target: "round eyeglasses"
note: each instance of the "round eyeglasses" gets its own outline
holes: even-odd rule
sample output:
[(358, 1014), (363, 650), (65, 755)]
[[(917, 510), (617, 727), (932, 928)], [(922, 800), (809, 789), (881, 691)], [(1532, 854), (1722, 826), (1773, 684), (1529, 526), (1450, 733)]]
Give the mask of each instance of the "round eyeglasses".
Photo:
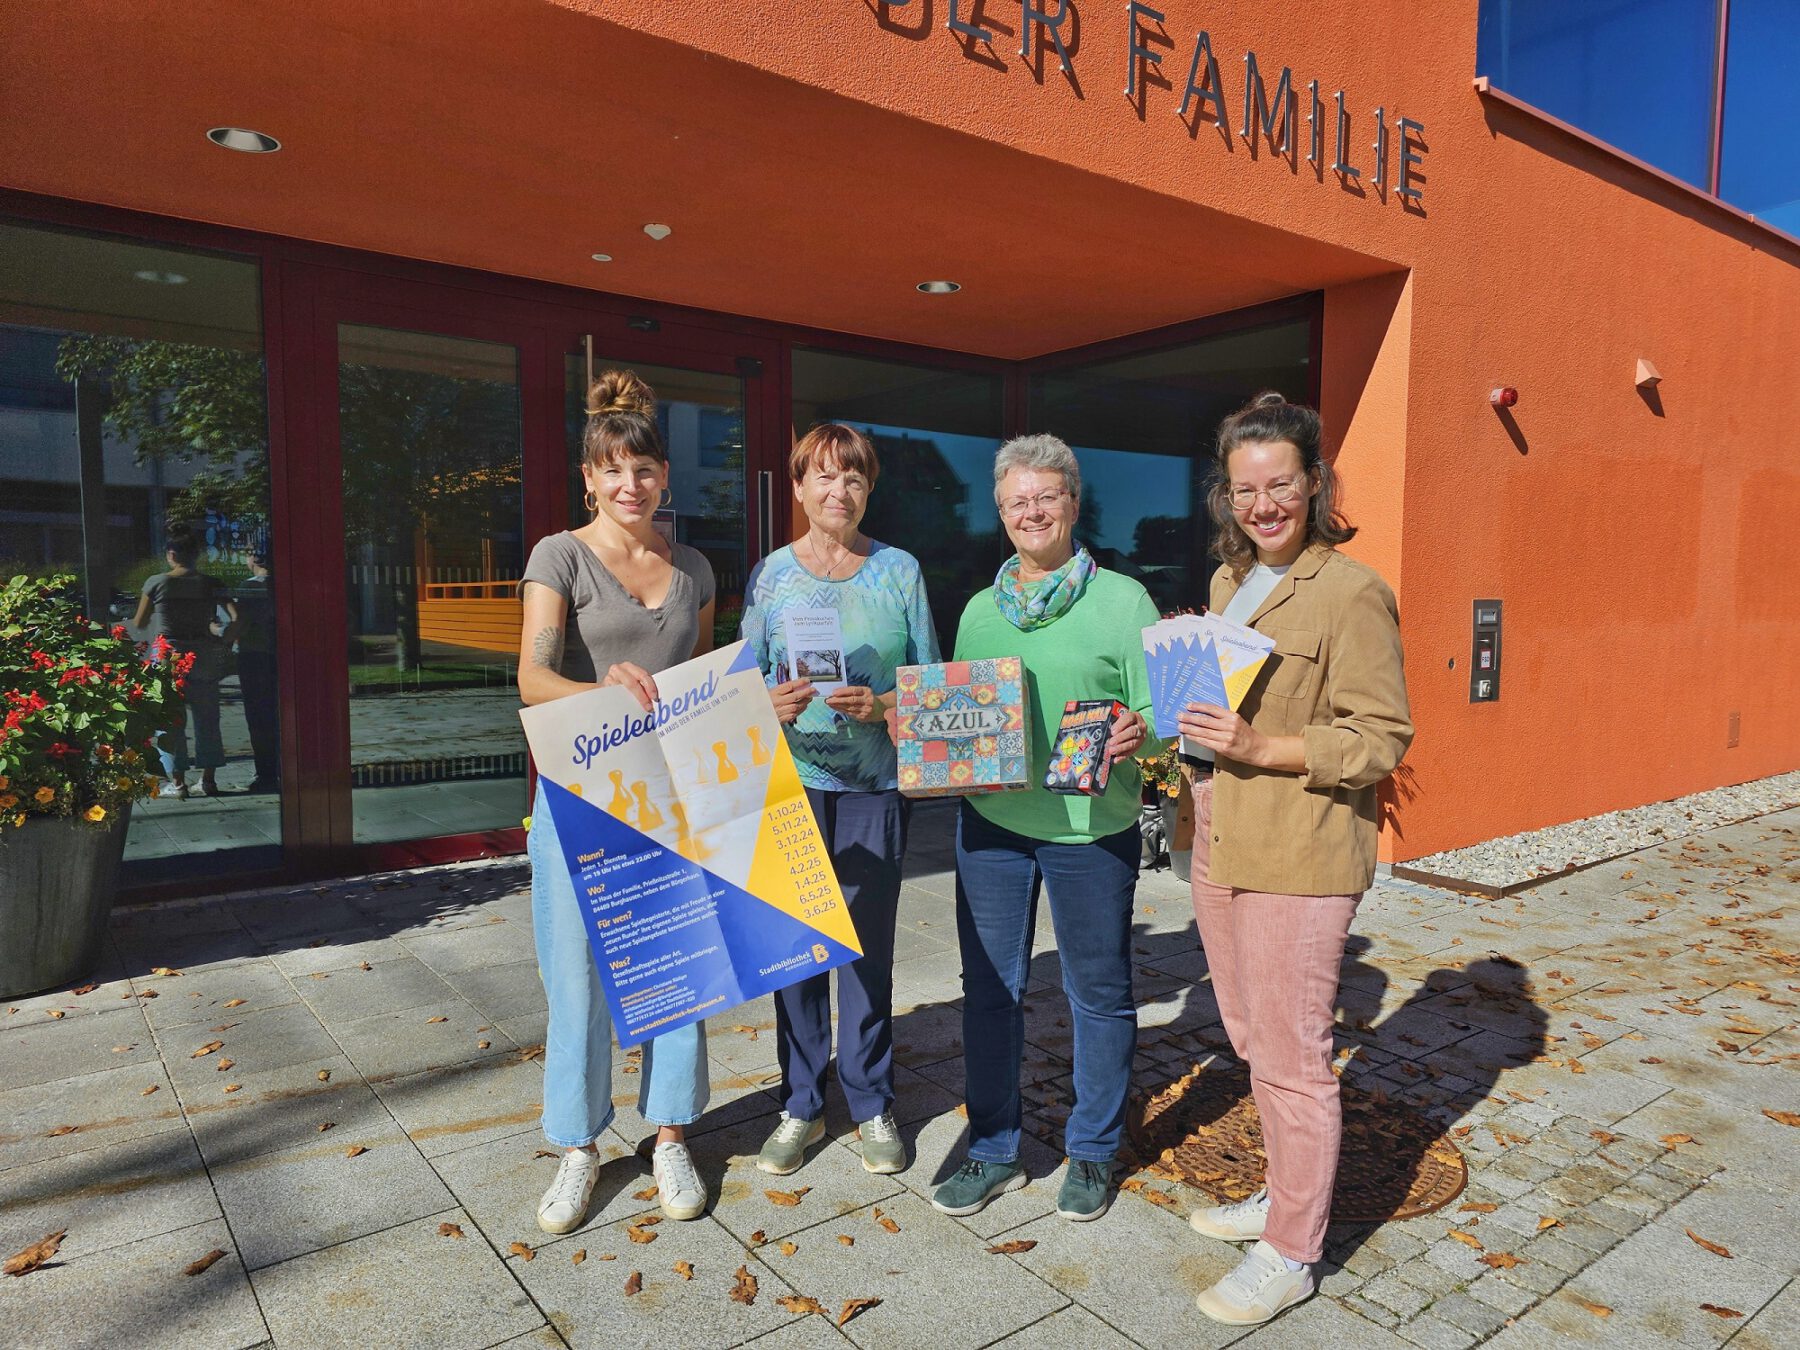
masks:
[(1233, 487), (1228, 494), (1228, 499), (1233, 509), (1244, 510), (1252, 508), (1259, 496), (1268, 496), (1271, 501), (1278, 505), (1290, 504), (1304, 495), (1304, 479), (1277, 481), (1265, 489), (1254, 489), (1247, 486)]

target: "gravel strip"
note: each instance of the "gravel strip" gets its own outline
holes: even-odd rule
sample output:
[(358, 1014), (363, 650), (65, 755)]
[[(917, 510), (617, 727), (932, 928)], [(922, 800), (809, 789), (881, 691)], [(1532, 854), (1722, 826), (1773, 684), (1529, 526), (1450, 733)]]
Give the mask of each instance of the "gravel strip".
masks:
[(1495, 839), (1460, 849), (1442, 852), (1396, 864), (1401, 876), (1410, 871), (1487, 888), (1509, 889), (1577, 867), (1591, 865), (1701, 831), (1800, 805), (1800, 770), (1792, 772)]

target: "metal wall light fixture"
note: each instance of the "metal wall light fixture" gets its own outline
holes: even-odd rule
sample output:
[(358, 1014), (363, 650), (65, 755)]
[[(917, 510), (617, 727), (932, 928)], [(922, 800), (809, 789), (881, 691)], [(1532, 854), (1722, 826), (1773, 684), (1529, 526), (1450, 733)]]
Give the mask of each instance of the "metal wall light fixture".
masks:
[(1490, 404), (1498, 408), (1509, 409), (1518, 403), (1519, 396), (1516, 388), (1507, 386), (1493, 388), (1490, 392), (1489, 397)]
[(961, 287), (959, 283), (947, 280), (929, 280), (918, 284), (916, 289), (922, 293), (936, 295), (950, 294), (960, 291)]

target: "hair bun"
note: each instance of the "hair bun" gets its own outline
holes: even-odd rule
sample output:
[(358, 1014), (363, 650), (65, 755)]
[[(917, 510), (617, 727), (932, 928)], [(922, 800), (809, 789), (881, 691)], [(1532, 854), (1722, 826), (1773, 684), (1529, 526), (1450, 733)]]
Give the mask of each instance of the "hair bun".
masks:
[(1250, 408), (1259, 409), (1283, 405), (1288, 402), (1280, 391), (1267, 390), (1258, 394), (1249, 405)]
[(601, 417), (622, 414), (633, 414), (648, 418), (654, 418), (656, 403), (653, 391), (634, 371), (620, 369), (609, 369), (602, 372), (588, 388), (586, 409), (588, 416)]

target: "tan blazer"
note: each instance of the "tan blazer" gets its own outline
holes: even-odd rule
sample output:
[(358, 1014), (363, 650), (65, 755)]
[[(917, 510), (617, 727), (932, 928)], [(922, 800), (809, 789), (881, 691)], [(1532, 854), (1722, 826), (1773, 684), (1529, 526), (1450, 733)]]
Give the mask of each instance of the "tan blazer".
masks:
[[(1377, 785), (1396, 768), (1414, 735), (1405, 684), (1395, 597), (1377, 572), (1323, 544), (1312, 544), (1252, 616), (1249, 625), (1275, 640), (1274, 651), (1237, 711), (1258, 731), (1271, 736), (1303, 737), (1306, 774), (1262, 770), (1219, 756), (1213, 786), (1210, 881), (1230, 888), (1300, 895), (1360, 894), (1373, 881), (1378, 839)], [(1239, 579), (1221, 567), (1211, 583), (1210, 608), (1221, 612), (1239, 586)]]

